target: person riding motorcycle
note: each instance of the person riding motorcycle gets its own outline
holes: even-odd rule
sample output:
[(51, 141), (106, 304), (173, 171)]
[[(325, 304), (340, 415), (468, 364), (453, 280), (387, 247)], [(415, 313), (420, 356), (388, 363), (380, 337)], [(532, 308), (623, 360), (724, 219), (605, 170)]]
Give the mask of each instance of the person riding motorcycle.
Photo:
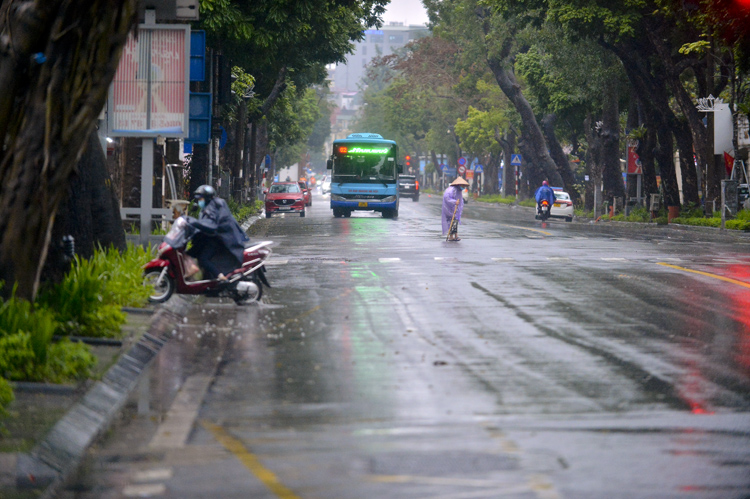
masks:
[(541, 205), (543, 200), (547, 200), (550, 207), (552, 206), (555, 201), (555, 197), (554, 192), (551, 187), (549, 187), (548, 181), (544, 180), (541, 186), (536, 190), (535, 197), (537, 204), (537, 213), (541, 215)]
[(208, 279), (226, 280), (224, 274), (232, 271), (242, 265), (245, 244), (249, 239), (232, 215), (226, 202), (217, 196), (214, 188), (208, 185), (202, 185), (195, 191), (193, 196), (201, 210), (198, 219), (192, 221), (191, 225), (199, 231), (192, 240), (192, 247), (186, 252), (191, 256), (197, 259)]

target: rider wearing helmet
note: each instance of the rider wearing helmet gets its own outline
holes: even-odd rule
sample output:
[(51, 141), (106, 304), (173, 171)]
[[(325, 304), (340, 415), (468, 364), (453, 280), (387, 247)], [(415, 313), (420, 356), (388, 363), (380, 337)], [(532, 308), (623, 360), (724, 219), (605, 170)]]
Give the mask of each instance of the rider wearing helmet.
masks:
[(551, 187), (549, 187), (548, 181), (544, 180), (541, 187), (538, 188), (535, 194), (535, 198), (537, 203), (537, 208), (538, 212), (541, 212), (541, 205), (542, 201), (546, 199), (549, 203), (550, 208), (555, 201), (555, 197), (554, 192)]
[(226, 202), (217, 196), (214, 188), (209, 185), (201, 185), (194, 193), (194, 198), (201, 209), (199, 218), (190, 224), (200, 231), (193, 239), (193, 244), (188, 253), (197, 259), (209, 278), (225, 279), (224, 274), (242, 266), (244, 245), (248, 238), (232, 215)]

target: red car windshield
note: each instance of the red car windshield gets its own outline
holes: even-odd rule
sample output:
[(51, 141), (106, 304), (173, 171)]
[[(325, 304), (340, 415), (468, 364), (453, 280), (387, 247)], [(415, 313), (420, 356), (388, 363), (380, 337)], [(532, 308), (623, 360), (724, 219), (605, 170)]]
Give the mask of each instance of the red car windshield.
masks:
[(269, 193), (301, 193), (299, 186), (296, 184), (273, 184), (270, 189)]

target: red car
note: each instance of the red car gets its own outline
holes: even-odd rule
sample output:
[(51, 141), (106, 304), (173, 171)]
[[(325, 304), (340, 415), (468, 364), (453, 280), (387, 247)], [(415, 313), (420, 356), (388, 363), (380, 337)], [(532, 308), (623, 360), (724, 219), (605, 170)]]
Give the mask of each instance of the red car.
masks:
[(272, 184), (269, 190), (266, 194), (265, 203), (266, 218), (270, 218), (273, 213), (283, 213), (298, 212), (301, 217), (305, 217), (305, 197), (298, 183), (294, 182), (280, 182)]
[(312, 202), (312, 198), (311, 189), (305, 180), (299, 180), (298, 184), (304, 195), (305, 201), (305, 206), (311, 206)]

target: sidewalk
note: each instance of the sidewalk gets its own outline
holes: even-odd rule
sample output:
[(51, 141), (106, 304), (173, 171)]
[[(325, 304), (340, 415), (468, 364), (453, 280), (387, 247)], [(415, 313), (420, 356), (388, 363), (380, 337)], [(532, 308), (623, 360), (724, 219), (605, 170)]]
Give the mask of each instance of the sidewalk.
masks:
[(0, 439), (0, 497), (10, 499), (53, 497), (58, 489), (76, 468), (89, 447), (110, 425), (136, 386), (139, 376), (166, 342), (166, 336), (187, 311), (191, 303), (182, 298), (176, 297), (163, 306), (140, 309), (125, 309), (127, 316), (122, 341), (95, 344), (90, 347), (98, 360), (96, 371), (99, 380), (91, 379), (76, 385), (56, 385), (41, 383), (18, 383), (14, 384), (15, 400), (10, 407), (11, 417), (6, 420), (7, 434)]

